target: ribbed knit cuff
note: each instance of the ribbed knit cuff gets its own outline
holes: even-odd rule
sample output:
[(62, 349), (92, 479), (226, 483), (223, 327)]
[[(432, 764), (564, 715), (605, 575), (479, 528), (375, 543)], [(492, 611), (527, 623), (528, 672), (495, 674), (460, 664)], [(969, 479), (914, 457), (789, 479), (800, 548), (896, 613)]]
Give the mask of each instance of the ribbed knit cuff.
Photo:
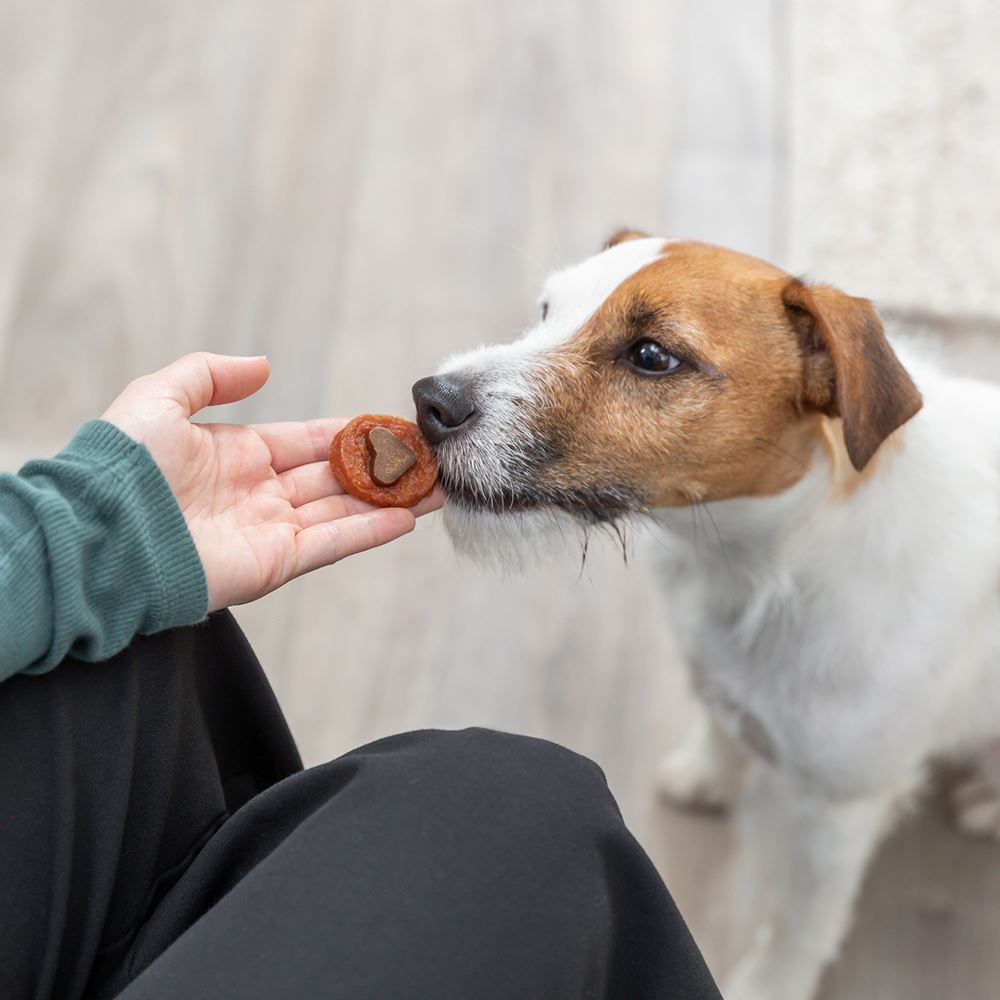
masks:
[(157, 579), (158, 600), (148, 611), (141, 632), (150, 633), (201, 621), (207, 613), (208, 597), (204, 569), (192, 537), (171, 489), (148, 449), (107, 421), (92, 420), (83, 425), (62, 454), (68, 458), (79, 458), (104, 468), (116, 478), (139, 514), (141, 528), (147, 539)]

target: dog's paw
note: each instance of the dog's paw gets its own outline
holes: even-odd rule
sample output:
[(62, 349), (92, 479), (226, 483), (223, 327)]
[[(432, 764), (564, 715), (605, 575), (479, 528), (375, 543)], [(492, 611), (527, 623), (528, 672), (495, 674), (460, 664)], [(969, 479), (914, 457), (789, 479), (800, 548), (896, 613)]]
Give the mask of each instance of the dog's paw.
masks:
[(732, 769), (718, 766), (718, 762), (689, 744), (685, 743), (663, 759), (656, 772), (656, 788), (661, 799), (667, 803), (689, 809), (714, 812), (723, 811), (735, 801), (739, 786), (738, 774), (734, 774)]
[(962, 780), (951, 790), (952, 817), (957, 828), (967, 835), (1000, 842), (1000, 791), (994, 783), (980, 773), (975, 772)]

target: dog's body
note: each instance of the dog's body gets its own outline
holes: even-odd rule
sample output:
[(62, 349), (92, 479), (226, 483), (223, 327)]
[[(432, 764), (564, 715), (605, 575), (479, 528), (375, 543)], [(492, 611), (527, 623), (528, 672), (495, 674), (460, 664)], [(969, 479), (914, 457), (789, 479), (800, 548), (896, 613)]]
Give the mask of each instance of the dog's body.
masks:
[[(760, 941), (732, 975), (726, 1000), (806, 1000), (847, 931), (852, 901), (871, 853), (935, 758), (969, 759), (1000, 734), (1000, 389), (942, 372), (901, 355), (924, 395), (925, 409), (885, 445), (874, 469), (853, 471), (835, 437), (800, 481), (782, 496), (722, 501), (711, 505), (712, 524), (693, 520), (691, 509), (657, 511), (673, 542), (664, 566), (669, 608), (697, 689), (710, 712), (660, 768), (662, 790), (679, 803), (718, 806), (733, 799), (740, 762), (733, 746), (749, 750), (757, 765), (742, 838), (745, 867), (763, 866), (776, 880), (771, 912), (758, 917), (772, 935)], [(979, 832), (1000, 835), (995, 794), (971, 784), (964, 822)]]
[[(444, 375), (416, 395), (422, 427), (435, 443), (449, 502), (446, 513), (456, 543), (477, 554), (515, 556), (568, 518), (579, 524), (612, 522), (635, 511), (649, 512), (670, 540), (663, 561), (667, 604), (707, 713), (660, 769), (665, 794), (685, 804), (726, 805), (734, 798), (746, 756), (754, 770), (744, 848), (751, 866), (765, 842), (780, 849), (772, 911), (759, 913), (760, 934), (730, 978), (727, 1000), (807, 1000), (846, 934), (852, 903), (872, 851), (935, 757), (969, 758), (1000, 737), (1000, 388), (952, 375), (907, 349), (892, 350), (870, 305), (831, 289), (810, 288), (764, 263), (712, 247), (622, 235), (602, 254), (549, 281), (540, 324), (514, 345), (483, 349), (445, 363)], [(1000, 837), (998, 798), (976, 788), (966, 825)]]

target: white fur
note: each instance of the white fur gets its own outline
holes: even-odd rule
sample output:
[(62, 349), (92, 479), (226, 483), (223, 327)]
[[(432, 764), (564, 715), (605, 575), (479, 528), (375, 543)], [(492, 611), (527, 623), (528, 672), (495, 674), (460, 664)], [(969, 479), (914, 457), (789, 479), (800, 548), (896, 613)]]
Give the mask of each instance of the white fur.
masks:
[(541, 509), (511, 512), (499, 516), (486, 511), (470, 510), (452, 503), (446, 503), (443, 512), (444, 524), (459, 554), (501, 572), (514, 573), (549, 562), (563, 562), (575, 557), (579, 563), (579, 549), (584, 540), (582, 529), (565, 513)]
[[(895, 344), (898, 355), (924, 395), (924, 409), (894, 435), (856, 490), (843, 491), (826, 459), (819, 459), (797, 484), (775, 497), (735, 499), (709, 504), (710, 521), (695, 507), (656, 511), (667, 544), (662, 566), (667, 604), (699, 692), (715, 722), (698, 721), (688, 741), (663, 765), (662, 784), (670, 797), (714, 805), (735, 794), (741, 756), (749, 755), (751, 770), (741, 821), (743, 863), (759, 868), (768, 854), (780, 858), (772, 872), (770, 904), (757, 913), (758, 934), (730, 977), (726, 1000), (808, 1000), (848, 931), (852, 906), (873, 849), (920, 784), (929, 761), (938, 757), (965, 758), (1000, 736), (1000, 388), (950, 374), (906, 345)], [(549, 281), (550, 318), (509, 348), (487, 348), (449, 363), (448, 371), (480, 371), (500, 401), (494, 414), (485, 400), (486, 431), (453, 455), (458, 465), (469, 461), (471, 448), (495, 453), (477, 460), (485, 475), (516, 475), (520, 408), (544, 404), (537, 368), (553, 362), (560, 340), (579, 327), (619, 282), (661, 252), (663, 240), (627, 242)], [(460, 514), (450, 522), (457, 541), (476, 554), (534, 548), (553, 522), (541, 514), (510, 516)], [(980, 786), (968, 823), (996, 829), (1000, 811), (985, 804)]]

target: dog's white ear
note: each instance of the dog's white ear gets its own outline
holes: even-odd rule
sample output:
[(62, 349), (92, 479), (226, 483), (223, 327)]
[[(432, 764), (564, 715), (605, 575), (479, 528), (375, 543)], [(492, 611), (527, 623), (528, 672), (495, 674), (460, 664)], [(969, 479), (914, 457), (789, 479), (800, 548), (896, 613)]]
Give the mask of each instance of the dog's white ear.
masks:
[(614, 232), (603, 244), (602, 250), (606, 250), (621, 243), (631, 240), (648, 238), (649, 234), (626, 227), (622, 227)]
[(921, 409), (923, 398), (887, 341), (878, 313), (868, 300), (850, 296), (830, 286), (805, 284), (794, 277), (782, 289), (783, 303), (804, 351), (803, 401), (806, 405), (840, 417), (843, 422), (844, 438), (849, 458), (857, 470), (863, 469), (886, 438)]

